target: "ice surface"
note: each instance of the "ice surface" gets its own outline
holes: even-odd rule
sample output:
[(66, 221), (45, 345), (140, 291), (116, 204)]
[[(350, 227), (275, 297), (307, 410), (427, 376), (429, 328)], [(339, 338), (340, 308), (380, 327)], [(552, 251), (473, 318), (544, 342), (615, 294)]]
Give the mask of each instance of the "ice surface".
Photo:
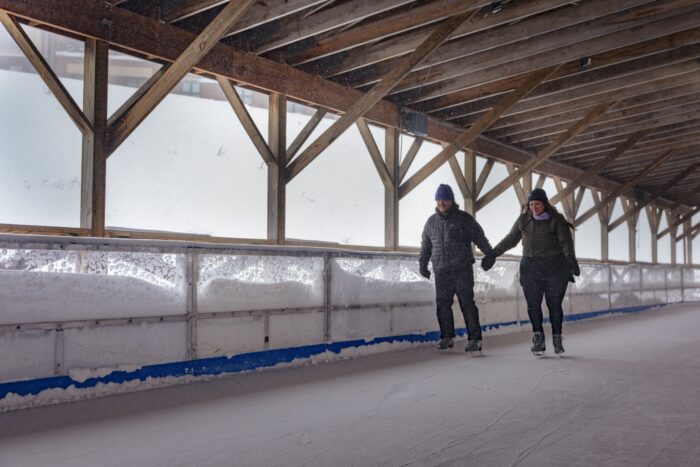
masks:
[[(566, 358), (534, 358), (528, 353), (530, 332), (486, 337), (484, 358), (466, 358), (459, 342), (454, 351), (439, 355), (430, 345), (327, 364), (243, 374), (209, 381), (0, 414), (0, 465), (19, 467), (50, 465), (55, 467), (196, 466), (378, 466), (473, 465), (484, 466), (575, 466), (700, 465), (697, 441), (700, 437), (700, 372), (698, 368), (700, 314), (697, 305), (684, 304), (645, 312), (565, 325)], [(45, 396), (60, 399), (61, 390)], [(660, 334), (674, 339), (658, 339)]]

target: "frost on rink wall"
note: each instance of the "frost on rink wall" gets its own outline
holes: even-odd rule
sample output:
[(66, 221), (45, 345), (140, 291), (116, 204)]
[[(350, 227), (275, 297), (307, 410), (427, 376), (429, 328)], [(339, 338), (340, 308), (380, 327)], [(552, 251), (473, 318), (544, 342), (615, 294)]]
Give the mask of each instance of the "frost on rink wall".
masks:
[[(0, 374), (0, 411), (5, 397), (28, 396), (47, 389), (87, 388), (127, 382), (130, 389), (140, 380), (202, 376), (267, 367), (316, 356), (354, 355), (368, 348), (383, 350), (434, 341), (438, 338), (434, 299), (434, 283), (419, 276), (416, 255), (293, 248), (217, 246), (177, 242), (102, 240), (3, 236), (0, 240)], [(700, 299), (700, 270), (686, 267), (641, 265), (611, 265), (581, 262), (581, 276), (572, 284), (564, 304), (566, 320), (578, 320), (612, 312), (638, 311), (655, 305)], [(490, 271), (484, 272), (475, 264), (475, 293), (484, 332), (517, 330), (529, 322), (518, 279), (519, 259), (501, 257)], [(464, 321), (455, 301), (455, 323), (464, 335)]]

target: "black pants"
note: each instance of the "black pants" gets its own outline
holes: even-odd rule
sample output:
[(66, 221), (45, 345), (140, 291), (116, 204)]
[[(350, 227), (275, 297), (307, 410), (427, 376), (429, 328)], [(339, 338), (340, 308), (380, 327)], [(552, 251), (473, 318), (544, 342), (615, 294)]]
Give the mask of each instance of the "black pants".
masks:
[(532, 325), (533, 332), (543, 332), (543, 320), (542, 303), (543, 295), (547, 304), (553, 334), (562, 334), (563, 313), (562, 304), (568, 285), (570, 273), (567, 263), (563, 256), (523, 258), (520, 265), (520, 281), (527, 304), (528, 315)]
[(481, 329), (479, 320), (478, 309), (474, 301), (474, 283), (472, 265), (467, 268), (455, 270), (451, 269), (435, 272), (436, 299), (437, 305), (437, 317), (442, 338), (455, 337), (455, 332), (452, 305), (456, 293), (467, 328), (469, 340), (481, 340)]

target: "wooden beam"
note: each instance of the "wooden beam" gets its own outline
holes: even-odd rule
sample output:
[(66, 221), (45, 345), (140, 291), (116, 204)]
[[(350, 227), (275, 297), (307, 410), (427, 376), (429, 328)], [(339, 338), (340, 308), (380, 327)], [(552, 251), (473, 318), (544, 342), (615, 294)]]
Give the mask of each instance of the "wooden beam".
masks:
[(546, 175), (544, 174), (540, 174), (538, 177), (535, 187), (537, 188), (541, 188), (543, 187), (546, 180)]
[(455, 29), (475, 13), (469, 12), (451, 18), (410, 55), (358, 101), (348, 109), (346, 113), (328, 129), (301, 154), (288, 165), (287, 170), (288, 181), (292, 179), (310, 163), (359, 117), (363, 115), (375, 105), (412, 69), (451, 36)]
[(474, 151), (466, 150), (464, 152), (464, 177), (470, 196), (464, 198), (464, 210), (474, 216), (476, 213), (475, 209), (476, 191), (476, 155)]
[(392, 177), (383, 159), (380, 151), (366, 121), (362, 118), (357, 118), (356, 125), (365, 144), (379, 176), (386, 189), (392, 187), (394, 182)]
[(587, 113), (585, 117), (580, 120), (562, 135), (543, 149), (537, 152), (534, 158), (527, 163), (521, 166), (518, 173), (509, 176), (498, 184), (478, 200), (476, 208), (479, 210), (498, 196), (510, 186), (513, 180), (520, 177), (533, 170), (557, 151), (561, 147), (576, 136), (592, 122), (603, 114), (617, 103), (617, 101), (602, 104), (595, 107)]
[(63, 236), (86, 237), (91, 236), (91, 229), (85, 228), (76, 228), (32, 225), (12, 224), (0, 224), (0, 232), (6, 233), (17, 234), (51, 235), (56, 236)]
[(619, 145), (605, 157), (594, 164), (590, 169), (586, 170), (585, 174), (581, 177), (571, 181), (567, 187), (550, 199), (550, 203), (555, 204), (561, 199), (572, 193), (577, 187), (585, 185), (590, 178), (600, 173), (601, 170), (620, 156), (632, 148), (638, 142), (655, 130), (653, 128), (640, 131), (633, 134), (625, 141)]
[(328, 111), (319, 107), (314, 114), (287, 149), (287, 162), (292, 159), (307, 140), (323, 119)]
[(268, 164), (277, 164), (277, 158), (269, 147), (246, 108), (245, 105), (232, 84), (228, 79), (221, 77), (216, 77), (219, 84), (235, 113), (238, 117), (243, 127), (261, 156), (264, 162)]
[(4, 12), (0, 10), (0, 21), (17, 44), (35, 70), (78, 128), (84, 134), (92, 131), (91, 123), (75, 102), (69, 93), (23, 29), (19, 24), (16, 19)]
[[(567, 219), (571, 219), (575, 218), (574, 211), (573, 200), (569, 192), (568, 196), (561, 197), (561, 202), (564, 213)], [(562, 193), (564, 190), (563, 184), (560, 177), (553, 177), (554, 182), (558, 193)], [(552, 200), (550, 198), (550, 204), (554, 204)]]
[(298, 51), (293, 51), (286, 55), (286, 62), (296, 66), (337, 52), (356, 47), (426, 24), (441, 20), (464, 11), (462, 2), (453, 0), (438, 0), (428, 4), (414, 6), (409, 9), (379, 19), (361, 23), (357, 26), (341, 32), (333, 33), (328, 36), (320, 38), (315, 38), (313, 45)]
[[(519, 179), (517, 178), (513, 181), (512, 186), (515, 192), (517, 198), (520, 204), (523, 205), (527, 204), (527, 195), (523, 189), (523, 187)], [(511, 163), (505, 163), (509, 175), (517, 174), (517, 168)]]
[(405, 182), (401, 185), (399, 193), (402, 198), (405, 196), (435, 171), (458, 151), (469, 144), (492, 124), (504, 113), (530, 92), (550, 75), (556, 71), (557, 67), (550, 67), (536, 72), (515, 90), (508, 94), (493, 108), (462, 133), (437, 155)]
[[(254, 54), (260, 54), (339, 27), (383, 12), (413, 2), (413, 0), (374, 0), (370, 2), (363, 0), (352, 0), (334, 6), (305, 19), (301, 22), (296, 21), (280, 24), (276, 30), (265, 36), (263, 41), (255, 46), (253, 50)], [(474, 2), (467, 1), (463, 11), (474, 8)]]
[(134, 105), (162, 76), (165, 71), (172, 65), (168, 63), (164, 65), (159, 69), (130, 96), (109, 118), (107, 124), (109, 128), (113, 126), (115, 122), (121, 119)]
[(609, 226), (609, 230), (612, 231), (631, 216), (636, 214), (647, 205), (651, 203), (662, 195), (667, 191), (672, 188), (689, 175), (693, 173), (700, 165), (700, 163), (695, 163), (684, 169), (671, 180), (655, 191), (655, 193), (646, 199), (637, 203), (636, 207), (613, 222)]
[(397, 96), (404, 102), (410, 104), (430, 99), (467, 88), (471, 86), (483, 84), (528, 72), (532, 70), (554, 65), (609, 51), (613, 49), (692, 28), (697, 26), (700, 21), (700, 11), (696, 11), (674, 17), (651, 22), (626, 30), (597, 37), (575, 44), (565, 46), (534, 55), (521, 58), (501, 64), (482, 69), (477, 72), (467, 68), (462, 70), (465, 74), (458, 75), (429, 85), (424, 85), (420, 92), (416, 90), (403, 92)]
[(81, 175), (81, 228), (89, 228), (93, 237), (101, 237), (105, 236), (107, 134), (108, 72), (109, 48), (106, 42), (88, 39), (85, 41), (83, 102), (83, 110), (90, 123), (93, 130), (83, 133)]
[[(0, 9), (38, 25), (44, 25), (82, 37), (91, 37), (109, 42), (116, 48), (129, 51), (142, 57), (168, 62), (175, 61), (196, 38), (194, 34), (94, 0), (0, 0)], [(264, 92), (280, 92), (298, 101), (343, 113), (362, 97), (361, 92), (264, 58), (242, 52), (219, 42), (197, 65), (197, 70), (210, 76), (219, 75), (251, 86)], [(490, 157), (520, 165), (531, 159), (535, 153), (481, 135), (465, 148)], [(398, 128), (400, 124), (400, 112), (397, 105), (383, 99), (363, 116), (379, 124)], [(427, 116), (427, 137), (438, 142), (453, 141), (464, 129)], [(584, 172), (580, 169), (548, 159), (540, 167), (541, 172), (573, 180)], [(597, 175), (590, 180), (589, 186), (606, 191), (613, 191), (620, 183)], [(489, 17), (500, 17), (508, 12), (509, 8), (500, 13)], [(671, 203), (667, 200), (659, 200), (660, 205), (666, 206)]]
[[(609, 202), (614, 200), (619, 195), (636, 184), (637, 183), (648, 174), (655, 170), (674, 155), (680, 152), (681, 148), (671, 148), (654, 161), (648, 165), (634, 177), (623, 184), (608, 194), (602, 204), (604, 205)], [(574, 223), (576, 228), (597, 212), (597, 208), (593, 207), (587, 211), (576, 219)]]
[(397, 184), (401, 183), (414, 160), (417, 154), (421, 147), (424, 140), (422, 137), (415, 137), (410, 147), (402, 161), (400, 165), (399, 171), (399, 175), (398, 179)]
[(286, 236), (286, 178), (284, 169), (287, 158), (286, 154), (287, 104), (286, 96), (273, 92), (269, 97), (268, 126), (268, 142), (269, 149), (276, 163), (267, 164), (268, 172), (267, 233), (267, 238), (274, 241), (278, 244), (284, 244)]
[(110, 127), (109, 153), (113, 152), (150, 113), (194, 66), (209, 52), (228, 29), (256, 0), (240, 0), (229, 2), (221, 12), (182, 53), (163, 74), (125, 114)]
[(486, 181), (491, 172), (493, 167), (495, 163), (495, 160), (491, 158), (488, 158), (485, 164), (480, 173), (476, 182), (476, 188), (474, 191), (474, 202), (476, 202), (476, 199), (482, 191)]
[(448, 161), (448, 163), (459, 188), (461, 193), (462, 197), (466, 199), (471, 198), (471, 193), (469, 189), (466, 181), (462, 173), (461, 168), (455, 154)]
[[(566, 7), (553, 12), (540, 15), (501, 29), (486, 31), (480, 34), (455, 40), (441, 48), (416, 71), (409, 75), (394, 89), (394, 93), (403, 92), (424, 85), (430, 84), (517, 60), (530, 56), (582, 42), (597, 37), (641, 25), (660, 15), (660, 4), (653, 9), (645, 6), (650, 0), (620, 0), (613, 2), (602, 0), (590, 0), (579, 5)], [(373, 75), (352, 80), (348, 83), (355, 87), (372, 83)], [(531, 31), (537, 31), (538, 35), (533, 35)], [(685, 3), (693, 0), (679, 0)]]
[(700, 212), (700, 205), (692, 210), (685, 214), (680, 215), (677, 220), (668, 223), (668, 227), (661, 232), (656, 235), (657, 239), (661, 239), (664, 236), (672, 231), (678, 226), (687, 220), (692, 218), (696, 213)]
[(398, 183), (400, 169), (399, 164), (400, 153), (399, 150), (401, 136), (399, 130), (394, 128), (387, 128), (385, 134), (385, 166), (388, 168), (391, 179), (390, 185), (385, 184), (385, 223), (384, 227), (385, 237), (384, 247), (393, 251), (397, 251), (399, 246), (399, 210)]
[(651, 260), (652, 264), (658, 264), (658, 242), (657, 235), (659, 226), (660, 218), (660, 209), (656, 208), (657, 207), (647, 205), (645, 208), (647, 216), (647, 219), (651, 233)]
[[(424, 30), (412, 31), (375, 43), (353, 49), (340, 56), (331, 57), (327, 60), (321, 60), (306, 68), (310, 71), (321, 73), (324, 78), (344, 73), (395, 57), (399, 57), (409, 53), (428, 37), (438, 26), (437, 25)], [(468, 37), (480, 31), (484, 31), (497, 26), (508, 25), (532, 16), (567, 5), (570, 1), (562, 0), (539, 0), (534, 2), (519, 2), (496, 14), (479, 15), (466, 22), (456, 30), (453, 39), (464, 36)]]

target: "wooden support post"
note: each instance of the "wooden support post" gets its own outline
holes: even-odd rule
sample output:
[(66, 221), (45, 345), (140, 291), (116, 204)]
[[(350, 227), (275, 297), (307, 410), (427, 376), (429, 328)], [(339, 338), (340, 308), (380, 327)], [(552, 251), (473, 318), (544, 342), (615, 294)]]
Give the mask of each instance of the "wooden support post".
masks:
[(91, 125), (92, 129), (83, 133), (81, 175), (81, 197), (80, 222), (81, 228), (89, 228), (92, 236), (97, 237), (105, 236), (106, 176), (107, 138), (108, 64), (108, 46), (106, 42), (93, 39), (85, 39), (83, 112)]
[(399, 200), (398, 191), (400, 166), (399, 161), (400, 157), (399, 148), (400, 131), (394, 128), (387, 128), (385, 134), (385, 164), (389, 172), (392, 181), (391, 185), (385, 185), (385, 247), (390, 250), (397, 251), (399, 246)]
[(278, 244), (284, 244), (286, 234), (285, 230), (286, 220), (286, 178), (284, 169), (287, 160), (286, 149), (286, 129), (287, 115), (286, 111), (287, 103), (286, 96), (273, 92), (269, 97), (268, 134), (268, 146), (277, 163), (267, 163), (268, 173), (267, 233), (267, 238), (274, 241)]
[(673, 224), (677, 218), (676, 211), (668, 209), (670, 210), (665, 210), (668, 226), (669, 224), (670, 244), (671, 265), (676, 265), (677, 261), (676, 262), (677, 248), (676, 244), (677, 228), (678, 224)]
[(659, 225), (660, 217), (660, 213), (658, 209), (652, 206), (646, 206), (647, 219), (651, 233), (651, 262), (654, 264), (658, 264), (658, 243), (657, 236)]
[(476, 196), (476, 155), (474, 151), (469, 150), (465, 150), (464, 155), (464, 178), (468, 188), (470, 195), (469, 197), (464, 197), (464, 210), (474, 216), (476, 215), (475, 204)]
[(684, 265), (692, 265), (692, 238), (691, 234), (692, 228), (690, 219), (688, 219), (683, 223), (684, 233), (683, 231), (684, 253)]
[(609, 259), (609, 238), (608, 225), (614, 206), (615, 200), (604, 202), (602, 194), (596, 190), (591, 190), (591, 194), (595, 205), (600, 225), (601, 241), (601, 260), (606, 263)]
[[(636, 236), (639, 210), (636, 209), (637, 207), (634, 200), (628, 200), (621, 197), (620, 199), (623, 208), (625, 219), (628, 229), (628, 263), (636, 262)], [(609, 224), (608, 231), (612, 230)]]

